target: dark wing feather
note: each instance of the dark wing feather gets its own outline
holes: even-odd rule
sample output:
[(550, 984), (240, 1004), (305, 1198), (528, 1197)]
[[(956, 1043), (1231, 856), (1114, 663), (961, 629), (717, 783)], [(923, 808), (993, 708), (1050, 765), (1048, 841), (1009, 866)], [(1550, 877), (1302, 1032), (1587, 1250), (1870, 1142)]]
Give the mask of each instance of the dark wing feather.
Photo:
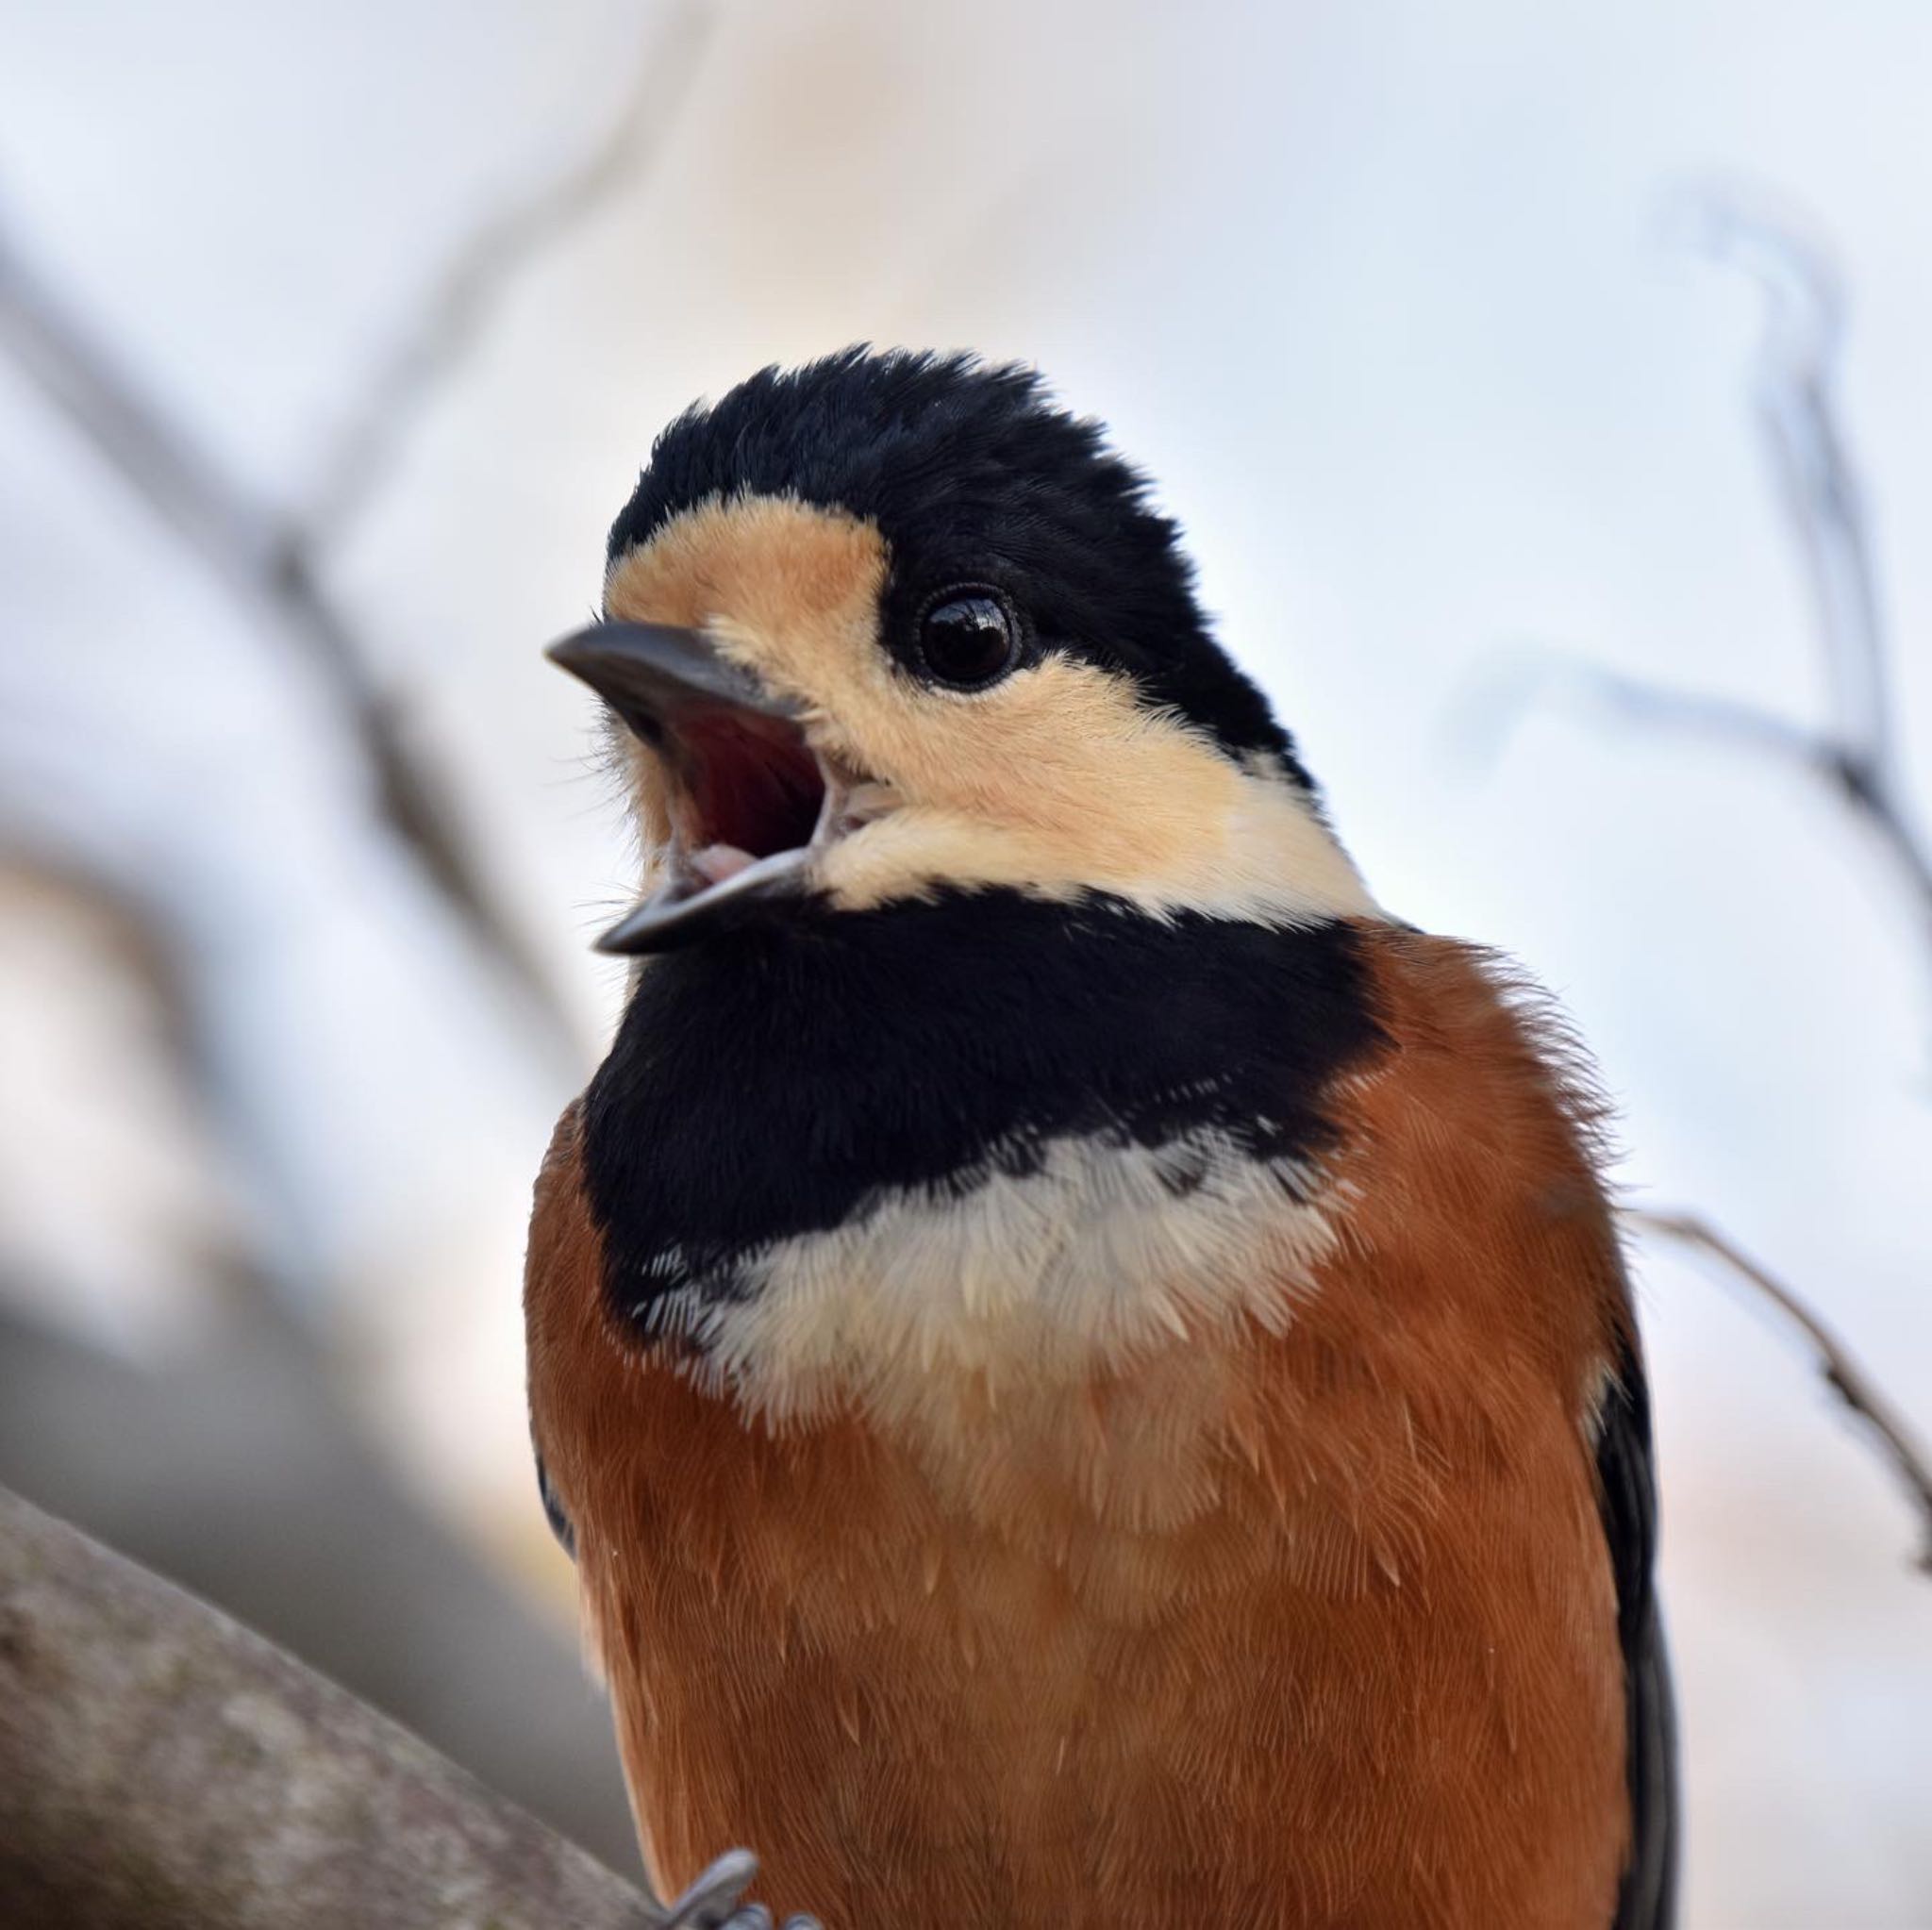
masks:
[(541, 1453), (533, 1449), (539, 1496), (548, 1523), (559, 1546), (572, 1560), (575, 1559), (576, 1550), (575, 1526), (552, 1485)]
[(1634, 1341), (1624, 1341), (1599, 1416), (1596, 1454), (1602, 1517), (1616, 1582), (1621, 1646), (1625, 1665), (1627, 1709), (1627, 1770), (1632, 1818), (1632, 1845), (1610, 1930), (1671, 1930), (1676, 1916), (1677, 1808), (1674, 1711), (1667, 1657), (1655, 1588), (1657, 1511), (1648, 1389)]

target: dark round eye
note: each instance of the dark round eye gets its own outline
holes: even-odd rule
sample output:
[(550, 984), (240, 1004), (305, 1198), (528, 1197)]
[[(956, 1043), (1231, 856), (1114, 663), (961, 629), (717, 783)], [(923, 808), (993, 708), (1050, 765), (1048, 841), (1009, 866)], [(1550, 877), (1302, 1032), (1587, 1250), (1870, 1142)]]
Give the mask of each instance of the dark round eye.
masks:
[(981, 687), (994, 681), (1014, 666), (1020, 653), (1020, 629), (1005, 600), (989, 591), (951, 591), (928, 606), (920, 619), (919, 646), (924, 667), (935, 679), (958, 688)]

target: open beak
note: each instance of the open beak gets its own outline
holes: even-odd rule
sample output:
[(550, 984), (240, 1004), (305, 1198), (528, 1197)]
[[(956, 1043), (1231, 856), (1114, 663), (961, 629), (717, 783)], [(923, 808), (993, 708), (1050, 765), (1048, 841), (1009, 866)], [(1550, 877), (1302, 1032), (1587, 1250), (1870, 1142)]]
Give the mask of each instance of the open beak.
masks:
[(666, 882), (595, 941), (600, 951), (632, 956), (669, 948), (728, 925), (756, 903), (806, 895), (812, 855), (850, 824), (850, 778), (811, 749), (799, 724), (801, 707), (764, 690), (750, 674), (721, 657), (699, 630), (606, 621), (550, 646), (550, 657), (590, 686), (662, 762), (671, 801), (672, 832)]

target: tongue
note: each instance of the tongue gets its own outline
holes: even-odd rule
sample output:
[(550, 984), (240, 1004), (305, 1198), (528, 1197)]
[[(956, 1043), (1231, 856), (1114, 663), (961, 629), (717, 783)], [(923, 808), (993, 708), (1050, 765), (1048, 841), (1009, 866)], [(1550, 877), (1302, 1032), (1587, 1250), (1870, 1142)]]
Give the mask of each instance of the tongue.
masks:
[(733, 845), (715, 843), (705, 847), (692, 854), (690, 862), (693, 870), (711, 886), (721, 884), (749, 867), (755, 860), (750, 854)]

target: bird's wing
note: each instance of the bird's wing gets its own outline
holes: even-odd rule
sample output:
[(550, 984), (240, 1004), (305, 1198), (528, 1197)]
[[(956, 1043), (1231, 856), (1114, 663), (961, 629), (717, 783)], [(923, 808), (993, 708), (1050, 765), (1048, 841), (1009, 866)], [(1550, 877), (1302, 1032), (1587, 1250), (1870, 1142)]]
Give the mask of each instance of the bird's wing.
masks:
[(1654, 1579), (1657, 1535), (1657, 1499), (1647, 1383), (1635, 1344), (1626, 1339), (1605, 1394), (1598, 1423), (1596, 1456), (1602, 1518), (1616, 1583), (1620, 1637), (1625, 1669), (1632, 1843), (1610, 1930), (1669, 1930), (1675, 1920), (1677, 1808), (1674, 1700)]
[(552, 1530), (567, 1556), (576, 1558), (576, 1524), (547, 1456), (543, 1396), (558, 1376), (542, 1371), (588, 1321), (594, 1324), (602, 1269), (602, 1246), (592, 1227), (582, 1188), (580, 1150), (581, 1101), (573, 1101), (560, 1117), (536, 1184), (525, 1266), (526, 1343), (532, 1444), (539, 1498)]

